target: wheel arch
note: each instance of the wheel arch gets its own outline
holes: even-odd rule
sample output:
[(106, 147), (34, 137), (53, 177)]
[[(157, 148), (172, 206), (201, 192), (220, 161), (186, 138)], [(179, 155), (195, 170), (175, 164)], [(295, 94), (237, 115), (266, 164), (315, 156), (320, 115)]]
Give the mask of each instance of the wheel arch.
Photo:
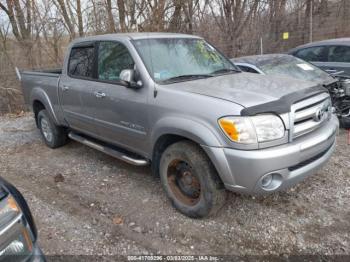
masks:
[(45, 105), (39, 100), (37, 100), (37, 99), (33, 101), (32, 107), (35, 119), (35, 121), (38, 128), (38, 114), (40, 111), (45, 109)]
[[(199, 146), (205, 145), (208, 146), (221, 146), (220, 140), (216, 136), (208, 127), (198, 122), (189, 119), (173, 117), (169, 117), (158, 122), (155, 126), (152, 137), (152, 164), (151, 162), (152, 173), (157, 176), (159, 175), (159, 164), (161, 156), (165, 149), (171, 145), (182, 140), (187, 140), (195, 143)], [(208, 154), (204, 151), (210, 160), (211, 159)]]
[(36, 122), (37, 124), (37, 114), (43, 109), (47, 110), (48, 113), (54, 122), (56, 124), (60, 123), (59, 122), (54, 111), (53, 106), (48, 96), (45, 91), (40, 88), (34, 88), (32, 91), (31, 95), (31, 99), (32, 103), (31, 102), (33, 112), (34, 112)]

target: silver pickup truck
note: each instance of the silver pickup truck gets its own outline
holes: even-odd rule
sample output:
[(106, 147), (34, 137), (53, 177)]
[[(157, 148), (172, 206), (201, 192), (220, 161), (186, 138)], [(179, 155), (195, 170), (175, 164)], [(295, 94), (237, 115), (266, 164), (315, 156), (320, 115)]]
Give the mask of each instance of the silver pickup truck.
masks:
[(25, 101), (32, 107), (36, 122), (46, 144), (54, 149), (67, 143), (68, 137), (134, 165), (151, 165), (153, 174), (160, 176), (162, 185), (173, 205), (181, 212), (190, 217), (202, 217), (214, 214), (222, 207), (226, 197), (226, 190), (252, 194), (273, 192), (290, 186), (315, 173), (330, 157), (335, 147), (338, 120), (332, 113), (331, 101), (326, 89), (309, 82), (281, 77), (256, 75), (242, 72), (215, 48), (200, 37), (190, 35), (159, 33), (132, 33), (94, 36), (75, 40), (69, 46), (62, 70), (17, 72), (21, 78)]

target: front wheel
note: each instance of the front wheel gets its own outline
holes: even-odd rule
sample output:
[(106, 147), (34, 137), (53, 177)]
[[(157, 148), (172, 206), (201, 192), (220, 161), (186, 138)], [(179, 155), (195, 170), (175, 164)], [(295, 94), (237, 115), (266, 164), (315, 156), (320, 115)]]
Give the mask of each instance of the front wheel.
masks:
[(187, 216), (194, 218), (200, 218), (214, 215), (219, 211), (226, 201), (226, 192), (222, 183), (215, 169), (210, 160), (199, 146), (189, 141), (182, 141), (171, 145), (166, 149), (162, 155), (160, 162), (160, 174), (162, 185), (166, 193), (174, 207)]

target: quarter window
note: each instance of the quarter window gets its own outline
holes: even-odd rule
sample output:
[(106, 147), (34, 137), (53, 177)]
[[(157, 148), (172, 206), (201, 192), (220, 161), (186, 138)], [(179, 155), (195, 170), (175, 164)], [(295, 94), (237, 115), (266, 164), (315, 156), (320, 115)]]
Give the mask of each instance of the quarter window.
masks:
[(80, 77), (84, 77), (91, 78), (93, 77), (94, 52), (94, 46), (89, 46), (91, 47), (78, 47), (72, 48), (69, 61), (69, 65), (68, 69), (69, 75)]
[(134, 62), (127, 48), (123, 45), (119, 43), (115, 42), (100, 42), (98, 49), (98, 79), (102, 80), (117, 81), (120, 79), (120, 74), (122, 70), (129, 69), (134, 69)]
[(326, 62), (327, 60), (327, 48), (322, 46), (320, 47), (314, 47), (303, 49), (297, 52), (296, 55), (298, 57), (306, 61), (317, 62)]

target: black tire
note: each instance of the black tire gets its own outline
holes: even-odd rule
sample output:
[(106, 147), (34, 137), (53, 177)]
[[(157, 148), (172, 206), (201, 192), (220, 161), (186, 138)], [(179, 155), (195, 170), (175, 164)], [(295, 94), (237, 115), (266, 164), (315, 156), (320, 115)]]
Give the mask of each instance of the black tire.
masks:
[(37, 116), (38, 126), (40, 130), (43, 139), (46, 145), (51, 148), (57, 148), (67, 144), (68, 140), (67, 134), (66, 130), (62, 127), (58, 126), (53, 122), (49, 116), (48, 112), (44, 109), (39, 112)]
[(185, 215), (194, 218), (201, 218), (216, 215), (218, 211), (222, 208), (226, 201), (227, 193), (219, 177), (215, 168), (203, 150), (196, 144), (189, 141), (181, 141), (169, 146), (164, 152), (161, 157), (160, 164), (160, 176), (162, 185), (173, 206)]
[(344, 117), (339, 119), (340, 125), (340, 127), (346, 129), (350, 129), (350, 117)]

